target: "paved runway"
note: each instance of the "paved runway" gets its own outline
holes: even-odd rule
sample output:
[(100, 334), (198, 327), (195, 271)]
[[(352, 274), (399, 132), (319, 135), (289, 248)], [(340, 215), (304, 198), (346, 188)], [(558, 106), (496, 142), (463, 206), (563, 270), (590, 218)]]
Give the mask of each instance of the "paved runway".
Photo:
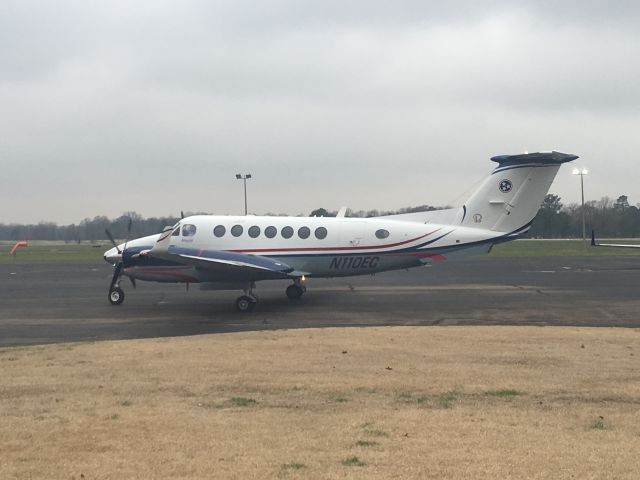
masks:
[(113, 268), (106, 264), (0, 264), (0, 346), (76, 341), (157, 337), (281, 328), (381, 325), (450, 325), (454, 324), (615, 326), (624, 327), (640, 327), (640, 262), (635, 257), (503, 258), (481, 257), (458, 262), (443, 262), (430, 267), (363, 277), (340, 279), (309, 279), (307, 294), (299, 301), (292, 303), (283, 295), (287, 282), (266, 282), (258, 284), (259, 305), (254, 312), (243, 314), (236, 311), (234, 303), (239, 292), (200, 292), (195, 284), (188, 293), (182, 285), (165, 285), (140, 282), (136, 291), (123, 279), (126, 298), (124, 305), (113, 307), (108, 302), (106, 294)]

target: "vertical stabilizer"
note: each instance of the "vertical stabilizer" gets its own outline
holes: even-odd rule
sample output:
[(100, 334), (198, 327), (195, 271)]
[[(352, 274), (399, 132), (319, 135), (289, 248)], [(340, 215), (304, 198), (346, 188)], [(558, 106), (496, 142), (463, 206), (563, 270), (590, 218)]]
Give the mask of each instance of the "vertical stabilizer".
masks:
[(528, 230), (561, 165), (579, 157), (558, 152), (544, 152), (515, 155), (503, 155), (490, 158), (499, 165), (464, 204), (461, 225), (473, 228), (479, 228), (508, 233), (523, 233)]

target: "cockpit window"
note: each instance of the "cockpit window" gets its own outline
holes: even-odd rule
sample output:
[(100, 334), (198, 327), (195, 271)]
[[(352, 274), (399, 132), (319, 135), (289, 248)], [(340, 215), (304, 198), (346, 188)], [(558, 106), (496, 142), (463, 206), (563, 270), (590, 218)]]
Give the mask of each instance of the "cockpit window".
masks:
[(178, 225), (172, 233), (172, 236), (179, 236), (180, 234), (180, 228)]
[(190, 237), (195, 235), (197, 229), (195, 225), (189, 224), (185, 224), (182, 228), (182, 235), (185, 237)]

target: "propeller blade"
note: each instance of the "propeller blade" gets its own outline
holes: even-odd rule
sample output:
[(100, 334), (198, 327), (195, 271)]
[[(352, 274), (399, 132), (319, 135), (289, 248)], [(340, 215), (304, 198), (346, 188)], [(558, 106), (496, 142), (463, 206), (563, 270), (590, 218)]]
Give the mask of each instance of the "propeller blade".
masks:
[(120, 276), (123, 265), (123, 264), (124, 263), (121, 262), (117, 263), (114, 269), (114, 273), (110, 284), (109, 291), (110, 292), (116, 284), (117, 283)]
[(134, 278), (130, 276), (127, 278), (129, 278), (134, 289), (136, 288), (136, 282), (135, 278)]
[(181, 213), (181, 219), (184, 219), (184, 212), (183, 211), (179, 212)]
[(105, 229), (105, 232), (107, 236), (113, 245), (116, 249), (119, 254), (121, 254), (122, 253), (114, 239), (112, 235), (108, 229)]
[(127, 235), (123, 250), (123, 253), (125, 249), (126, 251), (127, 244), (130, 238), (131, 231), (132, 227), (132, 221), (131, 217), (129, 217), (127, 227)]

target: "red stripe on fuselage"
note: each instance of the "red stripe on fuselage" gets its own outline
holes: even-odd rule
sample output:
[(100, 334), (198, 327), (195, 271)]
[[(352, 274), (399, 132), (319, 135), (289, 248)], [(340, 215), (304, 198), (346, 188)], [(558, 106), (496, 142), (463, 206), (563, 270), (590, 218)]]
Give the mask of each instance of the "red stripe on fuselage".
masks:
[(383, 249), (395, 247), (413, 242), (438, 232), (442, 228), (440, 228), (433, 231), (412, 239), (391, 244), (381, 245), (360, 246), (344, 247), (326, 247), (304, 248), (289, 248), (267, 249), (248, 249), (228, 250), (226, 251), (237, 253), (266, 253), (273, 252), (271, 253), (290, 252), (308, 252), (331, 251), (351, 251), (368, 250)]

